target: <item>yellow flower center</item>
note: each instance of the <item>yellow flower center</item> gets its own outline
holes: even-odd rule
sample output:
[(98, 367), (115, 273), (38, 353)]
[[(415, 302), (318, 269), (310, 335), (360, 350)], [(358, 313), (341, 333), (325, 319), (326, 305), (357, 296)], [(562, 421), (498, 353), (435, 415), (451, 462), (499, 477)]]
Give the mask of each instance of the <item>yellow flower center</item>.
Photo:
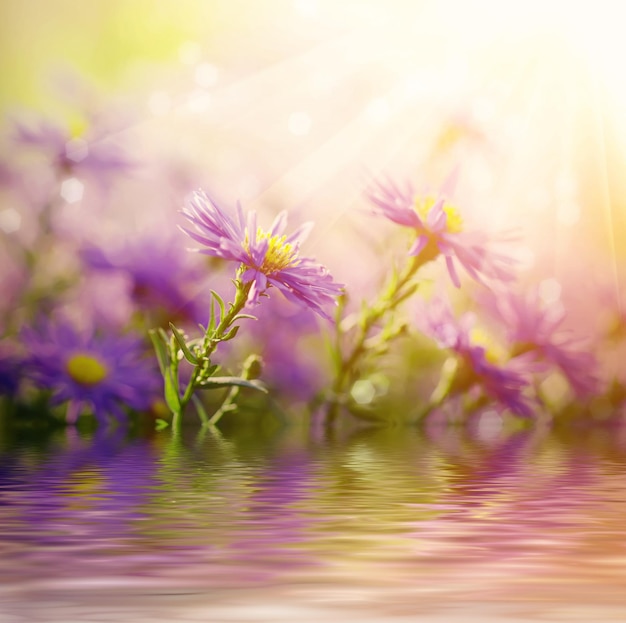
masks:
[[(457, 209), (457, 208), (446, 202), (443, 207), (443, 210), (447, 217), (446, 228), (449, 233), (458, 233), (462, 231), (463, 227), (463, 221)], [(425, 197), (417, 199), (415, 203), (415, 209), (418, 215), (423, 221), (427, 220), (428, 214), (435, 204), (438, 198), (429, 195)]]
[(78, 116), (73, 116), (70, 120), (68, 124), (69, 133), (71, 138), (75, 139), (83, 137), (86, 132), (88, 125), (86, 119)]
[(488, 361), (493, 364), (499, 364), (505, 360), (505, 353), (499, 344), (490, 335), (480, 328), (473, 328), (470, 332), (471, 343), (485, 348), (485, 356)]
[(93, 355), (84, 353), (78, 353), (71, 356), (66, 365), (66, 369), (71, 378), (76, 382), (82, 385), (89, 386), (97, 385), (108, 376), (109, 370), (105, 363), (101, 361)]
[[(268, 241), (268, 247), (262, 265), (257, 268), (265, 274), (272, 274), (298, 262), (297, 257), (297, 249), (291, 244), (286, 242), (286, 236), (271, 236), (269, 232), (265, 232), (260, 228), (257, 229), (257, 241), (267, 239)], [(247, 235), (244, 244), (245, 248), (249, 251), (249, 243)]]

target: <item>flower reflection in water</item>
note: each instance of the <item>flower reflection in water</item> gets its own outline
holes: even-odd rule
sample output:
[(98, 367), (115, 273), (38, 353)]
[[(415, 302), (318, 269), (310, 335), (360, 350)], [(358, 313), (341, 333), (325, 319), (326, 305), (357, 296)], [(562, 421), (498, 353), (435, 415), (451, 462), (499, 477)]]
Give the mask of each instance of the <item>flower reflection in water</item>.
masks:
[[(196, 609), (209, 616), (229, 608), (282, 604), (346, 609), (347, 615), (364, 616), (443, 611), (467, 602), (489, 604), (508, 615), (571, 603), (574, 588), (576, 601), (624, 609), (626, 578), (621, 563), (626, 557), (621, 527), (624, 509), (624, 438), (618, 434), (568, 439), (538, 431), (494, 432), (431, 426), (424, 434), (412, 429), (361, 430), (333, 441), (311, 443), (297, 426), (268, 435), (260, 430), (228, 436), (209, 430), (197, 437), (158, 435), (148, 439), (128, 439), (121, 433), (85, 439), (68, 430), (65, 437), (38, 451), (24, 445), (3, 456), (0, 521), (2, 526), (0, 574), (4, 601), (35, 619), (45, 611), (54, 620), (77, 620), (76, 612), (97, 612), (104, 607), (132, 618), (139, 612), (173, 616)], [(193, 601), (162, 602), (166, 595), (194, 595)]]

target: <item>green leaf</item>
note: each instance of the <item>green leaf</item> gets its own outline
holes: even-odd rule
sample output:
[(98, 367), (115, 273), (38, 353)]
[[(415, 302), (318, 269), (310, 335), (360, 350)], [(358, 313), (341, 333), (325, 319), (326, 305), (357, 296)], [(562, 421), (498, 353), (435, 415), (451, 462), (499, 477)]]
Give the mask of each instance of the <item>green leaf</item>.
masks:
[(165, 400), (172, 413), (178, 413), (180, 410), (180, 399), (177, 386), (172, 369), (170, 367), (164, 377), (164, 394)]
[(241, 319), (248, 319), (257, 320), (259, 319), (255, 316), (250, 314), (249, 314), (242, 313), (238, 314), (234, 317), (232, 322), (234, 322)]
[(210, 307), (210, 316), (206, 331), (206, 335), (213, 334), (216, 325), (215, 308), (215, 299), (212, 297)]
[(212, 377), (205, 380), (198, 386), (202, 389), (217, 389), (236, 386), (254, 389), (267, 394), (267, 388), (259, 380), (249, 380), (239, 377), (231, 377), (225, 376), (223, 377)]
[(160, 431), (168, 427), (170, 423), (165, 420), (159, 418), (159, 419), (156, 420), (155, 426), (155, 430)]
[(222, 337), (220, 341), (228, 341), (232, 339), (236, 336), (238, 332), (240, 327), (238, 325), (233, 327), (232, 328), (232, 329)]
[(206, 370), (206, 374), (209, 378), (210, 377), (221, 367), (220, 364), (214, 364), (209, 366)]
[(166, 372), (169, 368), (169, 362), (168, 351), (166, 346), (167, 342), (164, 344), (159, 333), (153, 329), (148, 332), (154, 347), (160, 370), (163, 377), (166, 377)]
[(217, 292), (213, 290), (211, 290), (211, 295), (212, 293), (213, 298), (212, 302), (216, 300), (218, 304), (220, 309), (220, 323), (223, 318), (224, 318), (225, 314), (225, 302)]
[(177, 342), (181, 349), (185, 358), (193, 365), (197, 365), (198, 360), (188, 347), (183, 334), (170, 322), (169, 325), (175, 337)]
[(409, 298), (417, 291), (419, 287), (419, 283), (412, 283), (414, 284), (409, 284), (404, 292), (398, 292), (393, 302), (395, 307), (400, 303)]

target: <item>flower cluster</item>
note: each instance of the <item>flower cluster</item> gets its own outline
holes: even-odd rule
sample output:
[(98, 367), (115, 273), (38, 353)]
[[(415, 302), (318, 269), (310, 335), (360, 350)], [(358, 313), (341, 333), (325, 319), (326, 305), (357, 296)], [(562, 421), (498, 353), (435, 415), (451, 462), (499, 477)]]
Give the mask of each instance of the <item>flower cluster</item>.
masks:
[(459, 319), (455, 318), (448, 304), (442, 299), (437, 299), (430, 302), (418, 320), (425, 333), (434, 339), (441, 348), (451, 351), (458, 359), (459, 366), (454, 369), (453, 376), (447, 379), (443, 394), (436, 397), (437, 402), (446, 397), (463, 394), (474, 388), (481, 390), (499, 406), (509, 410), (514, 414), (524, 417), (531, 417), (535, 411), (528, 397), (531, 370), (525, 361), (499, 361), (492, 348), (473, 339), (476, 319), (472, 313), (465, 313)]
[[(370, 183), (363, 195), (373, 215), (391, 223), (405, 239), (401, 250), (375, 257), (375, 266), (353, 253), (325, 258), (332, 270), (303, 252), (312, 224), (307, 222), (289, 233), (285, 209), (275, 209), (264, 226), (264, 213), (223, 205), (205, 191), (188, 192), (198, 182), (192, 171), (158, 161), (143, 190), (151, 210), (146, 223), (136, 209), (140, 176), (133, 176), (133, 188), (122, 188), (141, 162), (131, 155), (135, 146), (97, 117), (86, 115), (89, 123), (78, 129), (44, 119), (31, 123), (17, 122), (8, 131), (15, 158), (0, 163), (0, 191), (12, 200), (0, 213), (1, 256), (11, 275), (1, 285), (0, 393), (17, 406), (46, 403), (55, 416), (73, 424), (81, 414), (92, 414), (102, 426), (143, 414), (178, 432), (191, 406), (206, 427), (239, 408), (261, 413), (302, 404), (324, 413), (327, 426), (347, 414), (380, 422), (406, 410), (406, 421), (419, 421), (435, 410), (445, 414), (447, 401), (461, 405), (465, 414), (491, 404), (505, 417), (556, 417), (564, 411), (581, 415), (619, 407), (626, 397), (626, 378), (599, 370), (592, 343), (584, 344), (573, 333), (563, 305), (549, 305), (538, 290), (519, 286), (520, 267), (502, 247), (514, 238), (473, 226), (462, 195), (453, 189), (456, 173), (435, 192), (418, 193), (412, 184), (383, 179)], [(345, 282), (358, 271), (366, 276), (367, 290), (355, 291), (332, 276), (340, 272)], [(623, 313), (615, 315), (617, 327), (606, 333), (614, 343), (623, 337)], [(488, 320), (491, 338), (487, 341), (477, 328)], [(121, 182), (119, 194), (109, 203), (113, 182)], [(98, 218), (85, 218), (97, 198)], [(89, 183), (90, 193), (72, 192)], [(452, 305), (466, 307), (456, 318)], [(434, 290), (451, 294), (428, 295), (434, 281)], [(184, 249), (192, 239), (194, 254)]]

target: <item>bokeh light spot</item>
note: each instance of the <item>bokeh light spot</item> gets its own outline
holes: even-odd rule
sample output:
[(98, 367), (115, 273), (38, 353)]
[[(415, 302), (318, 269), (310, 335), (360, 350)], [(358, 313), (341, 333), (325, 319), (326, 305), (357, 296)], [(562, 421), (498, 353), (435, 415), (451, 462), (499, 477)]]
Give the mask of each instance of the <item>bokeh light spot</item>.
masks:
[(18, 231), (21, 225), (21, 215), (13, 208), (6, 208), (0, 212), (0, 230), (8, 234)]
[(63, 181), (60, 192), (62, 198), (68, 203), (76, 203), (82, 199), (84, 191), (84, 187), (83, 182), (73, 177)]
[(358, 380), (353, 385), (350, 394), (357, 404), (365, 405), (371, 403), (376, 394), (376, 389), (373, 383), (369, 380)]

